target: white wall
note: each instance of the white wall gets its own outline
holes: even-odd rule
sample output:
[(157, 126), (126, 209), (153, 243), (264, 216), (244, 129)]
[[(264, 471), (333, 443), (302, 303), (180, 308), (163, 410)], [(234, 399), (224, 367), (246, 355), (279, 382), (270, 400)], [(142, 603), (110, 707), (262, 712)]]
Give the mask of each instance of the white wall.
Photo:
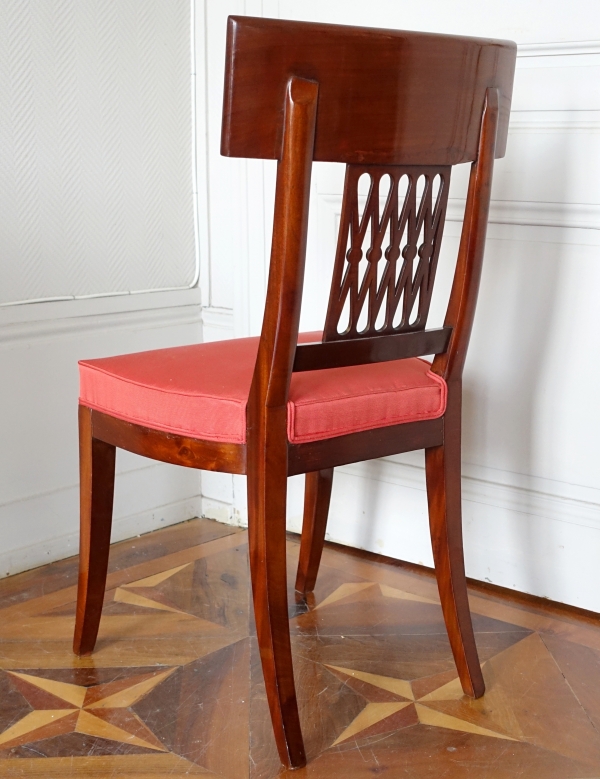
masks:
[[(3, 4), (0, 25), (3, 55), (0, 65), (0, 173), (0, 577), (76, 553), (78, 537), (77, 360), (196, 342), (202, 338), (202, 297), (197, 282), (197, 248), (203, 260), (207, 257), (205, 133), (194, 134), (195, 102), (201, 131), (205, 117), (204, 57), (200, 56), (198, 79), (191, 41), (194, 5), (187, 0), (123, 0), (116, 5), (98, 0), (10, 0)], [(157, 463), (122, 452), (118, 454), (113, 541), (200, 514), (200, 472)], [(201, 5), (197, 22), (201, 53), (204, 39), (204, 12)], [(202, 186), (196, 191), (194, 169), (196, 158)], [(197, 241), (194, 211), (200, 212)]]
[[(274, 172), (273, 162), (229, 160), (218, 157), (226, 15), (232, 13), (509, 38), (520, 44), (507, 158), (497, 163), (482, 289), (465, 376), (463, 475), (466, 560), (469, 576), (600, 612), (600, 458), (598, 454), (600, 370), (596, 355), (600, 347), (600, 148), (600, 5), (593, 1), (508, 0), (504, 3), (434, 0), (420, 4), (403, 0), (341, 1), (206, 0), (206, 52), (210, 258), (210, 307), (204, 310), (210, 339), (259, 332), (267, 266)], [(330, 539), (429, 566), (432, 562), (428, 536), (422, 452), (337, 469), (328, 533)], [(331, 165), (318, 165), (313, 176), (310, 235), (303, 326), (312, 329), (322, 325), (342, 188), (342, 171)], [(202, 477), (204, 513), (242, 525), (245, 521), (245, 479), (208, 473)], [(455, 169), (432, 322), (440, 321), (457, 247), (467, 170)], [(290, 480), (289, 528), (300, 528), (302, 478)]]

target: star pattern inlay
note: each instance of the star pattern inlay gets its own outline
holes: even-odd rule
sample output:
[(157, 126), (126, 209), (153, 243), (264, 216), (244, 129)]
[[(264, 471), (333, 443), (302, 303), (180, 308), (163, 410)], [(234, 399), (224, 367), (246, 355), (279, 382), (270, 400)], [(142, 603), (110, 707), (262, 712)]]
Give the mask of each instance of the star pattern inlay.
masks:
[(170, 676), (177, 668), (141, 674), (89, 687), (13, 671), (7, 671), (13, 685), (34, 709), (0, 734), (0, 749), (7, 749), (69, 733), (76, 733), (123, 743), (161, 752), (167, 751), (163, 745), (131, 708), (136, 703)]
[(341, 601), (348, 604), (362, 597), (373, 597), (374, 594), (378, 594), (386, 598), (438, 605), (440, 601), (410, 592), (391, 587), (391, 586), (370, 581), (343, 583), (321, 602), (312, 609), (313, 612)]
[(328, 669), (367, 700), (367, 705), (335, 740), (331, 746), (335, 746), (361, 734), (365, 737), (391, 731), (412, 725), (420, 724), (511, 741), (520, 740), (504, 732), (487, 728), (468, 720), (441, 711), (428, 704), (445, 701), (460, 700), (464, 695), (458, 678), (444, 684), (424, 696), (416, 698), (410, 681), (327, 664)]
[(156, 587), (193, 564), (189, 563), (128, 583), (117, 588), (114, 595), (114, 601), (135, 606), (183, 614), (187, 613), (171, 604), (164, 596), (157, 592), (141, 594), (135, 590), (141, 589), (145, 591)]

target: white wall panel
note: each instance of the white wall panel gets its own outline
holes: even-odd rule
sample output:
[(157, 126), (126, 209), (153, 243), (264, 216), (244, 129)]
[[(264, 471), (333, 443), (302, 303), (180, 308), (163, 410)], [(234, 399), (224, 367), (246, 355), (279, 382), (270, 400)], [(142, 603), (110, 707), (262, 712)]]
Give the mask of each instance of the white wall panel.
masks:
[[(0, 308), (0, 522), (0, 577), (76, 553), (78, 540), (78, 434), (77, 430), (78, 360), (198, 342), (202, 336), (200, 298), (198, 289), (131, 296), (46, 303)], [(201, 514), (199, 471), (161, 464), (122, 451), (118, 452), (113, 540), (119, 540)]]
[[(209, 302), (209, 286), (206, 154), (206, 67), (203, 0), (191, 6), (188, 0), (124, 0), (114, 3), (91, 0), (0, 0), (0, 302), (0, 345), (0, 577), (76, 553), (78, 538), (78, 438), (77, 434), (78, 360), (198, 342), (206, 325), (207, 335), (223, 331), (223, 312), (200, 306)], [(146, 460), (121, 451), (117, 458), (113, 542), (200, 515), (200, 472)], [(201, 250), (203, 290), (196, 287), (195, 200), (199, 209), (198, 242)], [(10, 306), (24, 298), (72, 298)], [(192, 27), (197, 33), (198, 49), (191, 58), (190, 41)]]
[(2, 0), (0, 18), (0, 264), (0, 304), (36, 299), (61, 298), (191, 286), (197, 278), (192, 177), (191, 38), (190, 0), (120, 0), (116, 3), (99, 0)]

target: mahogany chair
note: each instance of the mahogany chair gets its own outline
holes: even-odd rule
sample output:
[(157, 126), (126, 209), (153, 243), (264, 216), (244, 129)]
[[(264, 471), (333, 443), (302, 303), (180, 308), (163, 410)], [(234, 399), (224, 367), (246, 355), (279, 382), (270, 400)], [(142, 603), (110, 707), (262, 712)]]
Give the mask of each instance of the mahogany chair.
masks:
[[(464, 692), (476, 699), (484, 690), (467, 597), (462, 545), (461, 510), (461, 378), (475, 310), (483, 256), (494, 158), (505, 153), (516, 49), (512, 42), (231, 16), (228, 30), (222, 141), (223, 155), (279, 160), (268, 292), (261, 336), (82, 362), (80, 408), (81, 518), (80, 571), (74, 649), (78, 655), (91, 654), (96, 641), (105, 589), (112, 513), (116, 447), (167, 462), (198, 468), (247, 475), (250, 561), (257, 632), (269, 704), (280, 758), (289, 767), (303, 766), (305, 759), (292, 667), (286, 589), (286, 478), (306, 473), (305, 511), (296, 589), (305, 594), (314, 587), (323, 546), (334, 466), (425, 448), (430, 524), (437, 581), (450, 642)], [(324, 333), (298, 335), (304, 268), (312, 160), (341, 162), (347, 165), (338, 245)], [(472, 162), (461, 241), (444, 327), (425, 330), (442, 235), (452, 164)], [(357, 184), (363, 173), (370, 177), (370, 190), (361, 215)], [(432, 366), (419, 357), (435, 354)]]

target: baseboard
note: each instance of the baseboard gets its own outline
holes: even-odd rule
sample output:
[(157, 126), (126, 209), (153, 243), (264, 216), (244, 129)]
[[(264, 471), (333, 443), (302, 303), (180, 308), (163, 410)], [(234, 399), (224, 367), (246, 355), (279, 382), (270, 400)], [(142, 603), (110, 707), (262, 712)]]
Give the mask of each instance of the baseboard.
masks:
[(201, 504), (201, 511), (200, 516), (203, 518), (211, 519), (227, 525), (239, 526), (239, 523), (236, 519), (232, 504), (223, 502), (213, 499), (202, 497)]
[(201, 323), (201, 309), (198, 304), (192, 303), (160, 308), (145, 308), (136, 310), (114, 311), (84, 315), (80, 317), (72, 316), (54, 320), (34, 319), (28, 321), (12, 322), (2, 327), (0, 331), (0, 346), (21, 347), (26, 348), (39, 341), (55, 344), (58, 340), (66, 338), (74, 339), (81, 338), (82, 334), (91, 334), (128, 329), (146, 330), (164, 328), (190, 326), (199, 328)]
[[(110, 543), (122, 541), (165, 527), (187, 521), (200, 515), (199, 498), (195, 500), (185, 500), (129, 516), (114, 519)], [(0, 578), (23, 572), (43, 565), (70, 557), (78, 553), (79, 533), (71, 533), (0, 554)]]
[[(0, 526), (2, 530), (2, 549), (0, 553), (0, 578), (18, 573), (77, 554), (79, 541), (78, 516), (78, 486), (72, 485), (63, 489), (32, 496), (0, 506)], [(120, 541), (199, 516), (202, 510), (197, 472), (180, 469), (181, 475), (161, 463), (117, 475), (116, 496), (111, 542)], [(22, 540), (34, 538), (36, 542), (24, 545)]]

